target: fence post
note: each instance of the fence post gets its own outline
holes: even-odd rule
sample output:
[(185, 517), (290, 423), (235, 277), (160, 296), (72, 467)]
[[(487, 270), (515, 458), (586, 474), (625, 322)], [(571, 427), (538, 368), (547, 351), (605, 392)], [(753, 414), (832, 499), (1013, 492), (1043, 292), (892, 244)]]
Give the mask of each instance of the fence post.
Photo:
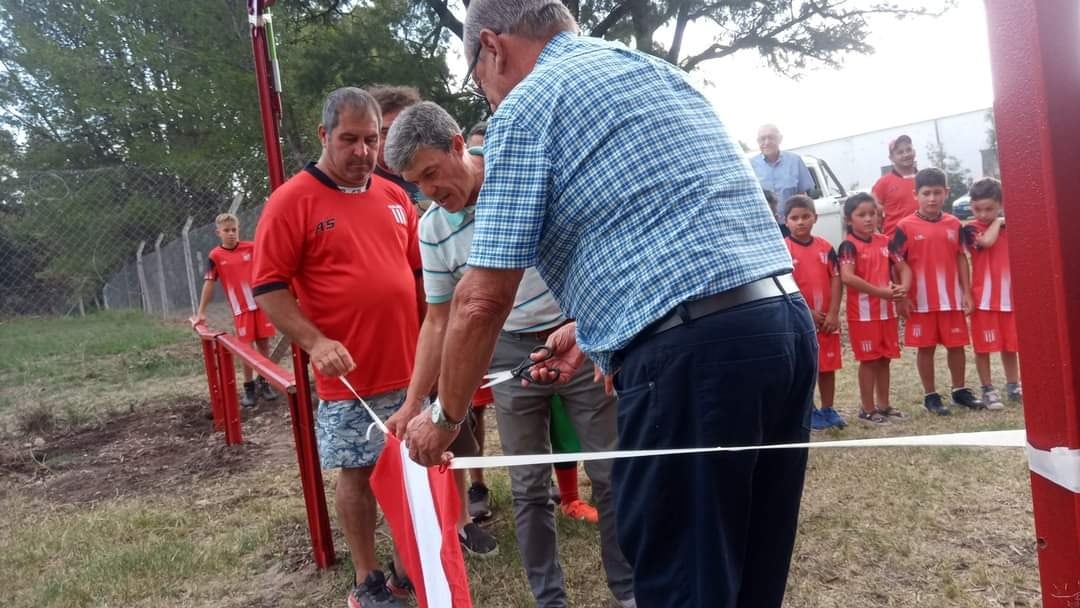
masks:
[(102, 300), (104, 309), (109, 310), (110, 308), (108, 297), (108, 284), (102, 288)]
[(232, 214), (236, 214), (242, 202), (244, 197), (243, 193), (237, 193), (234, 197), (228, 210), (228, 213)]
[(191, 309), (193, 316), (197, 311), (197, 293), (195, 283), (195, 277), (192, 265), (192, 255), (189, 237), (190, 229), (193, 223), (193, 216), (188, 216), (181, 232), (183, 249), (185, 264), (185, 275), (187, 279)]
[(290, 395), (289, 403), (295, 446), (297, 454), (303, 493), (305, 501), (314, 558), (318, 568), (328, 568), (335, 560), (335, 554), (317, 448), (312, 410), (310, 380), (307, 374), (308, 355), (294, 343), (292, 347), (292, 355), (296, 395)]
[(158, 279), (163, 319), (167, 319), (168, 310), (166, 286), (166, 281), (164, 271), (163, 257), (161, 250), (161, 244), (164, 238), (164, 234), (160, 232), (155, 242), (155, 250), (157, 257), (156, 264), (158, 271)]
[(240, 414), (237, 393), (235, 368), (233, 354), (226, 349), (217, 344), (215, 339), (215, 347), (218, 353), (218, 364), (224, 419), (225, 440), (227, 445), (238, 445), (243, 443), (241, 432)]
[(140, 297), (144, 313), (148, 314), (152, 312), (143, 261), (143, 253), (146, 243), (144, 239), (138, 246), (136, 255), (137, 269), (137, 273), (140, 289)]
[(216, 340), (202, 338), (202, 346), (209, 391), (214, 430), (219, 432), (225, 430), (225, 417), (222, 402), (222, 392), (220, 384), (220, 377), (218, 368), (219, 354), (220, 349), (217, 344)]

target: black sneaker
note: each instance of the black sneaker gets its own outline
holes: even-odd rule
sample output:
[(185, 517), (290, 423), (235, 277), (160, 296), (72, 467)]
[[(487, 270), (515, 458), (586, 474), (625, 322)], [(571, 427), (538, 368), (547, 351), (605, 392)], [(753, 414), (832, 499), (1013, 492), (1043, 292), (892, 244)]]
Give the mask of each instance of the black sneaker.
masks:
[(398, 573), (392, 559), (387, 565), (387, 569), (388, 575), (386, 579), (386, 587), (394, 597), (403, 599), (415, 594), (415, 588), (410, 579), (403, 573)]
[(1017, 403), (1022, 403), (1023, 400), (1022, 395), (1022, 389), (1020, 383), (1006, 383), (1006, 389), (1007, 397), (1010, 402)]
[(471, 555), (481, 557), (490, 557), (498, 554), (498, 549), (497, 542), (492, 535), (475, 523), (471, 522), (465, 525), (463, 529), (459, 531), (459, 539), (463, 548)]
[(370, 573), (362, 584), (354, 584), (347, 598), (347, 608), (401, 608), (401, 604), (395, 598), (387, 588), (384, 574), (380, 570), (375, 570)]
[(960, 388), (952, 391), (952, 400), (955, 405), (963, 406), (973, 410), (987, 409), (984, 402), (975, 398), (973, 391), (967, 388)]
[(240, 399), (240, 405), (245, 408), (253, 408), (256, 404), (255, 382), (245, 382), (243, 386), (243, 392)]
[(488, 488), (482, 483), (475, 482), (471, 484), (468, 490), (468, 508), (470, 517), (477, 522), (481, 522), (491, 518), (492, 514), (490, 507), (490, 493)]
[(278, 394), (273, 389), (269, 382), (260, 377), (256, 381), (258, 397), (265, 401), (272, 401), (278, 399)]
[(951, 414), (951, 412), (944, 404), (939, 394), (935, 392), (929, 394), (924, 397), (924, 406), (929, 411), (940, 416), (947, 416)]

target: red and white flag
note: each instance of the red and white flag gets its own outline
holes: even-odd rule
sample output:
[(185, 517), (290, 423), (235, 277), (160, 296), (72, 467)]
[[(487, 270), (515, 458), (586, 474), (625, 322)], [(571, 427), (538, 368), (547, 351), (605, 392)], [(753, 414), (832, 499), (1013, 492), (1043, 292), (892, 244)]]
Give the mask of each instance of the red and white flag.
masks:
[(410, 460), (406, 446), (389, 433), (385, 438), (385, 445), (370, 479), (372, 490), (386, 517), (399, 555), (416, 590), (418, 602), (421, 608), (472, 608), (465, 565), (457, 530), (457, 522), (461, 504), (452, 471), (435, 467), (426, 468)]

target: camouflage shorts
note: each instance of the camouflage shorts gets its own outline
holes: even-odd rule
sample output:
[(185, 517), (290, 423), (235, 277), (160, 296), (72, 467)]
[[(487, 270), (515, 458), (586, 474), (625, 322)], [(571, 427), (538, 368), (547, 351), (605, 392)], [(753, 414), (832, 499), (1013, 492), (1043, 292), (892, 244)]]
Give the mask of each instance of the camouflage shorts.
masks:
[[(361, 468), (374, 466), (384, 444), (383, 433), (377, 428), (372, 428), (369, 435), (368, 430), (373, 421), (363, 406), (356, 400), (321, 401), (317, 412), (315, 428), (321, 466), (325, 469), (338, 468)], [(406, 390), (397, 390), (364, 398), (366, 402), (384, 422), (399, 409), (406, 395)]]

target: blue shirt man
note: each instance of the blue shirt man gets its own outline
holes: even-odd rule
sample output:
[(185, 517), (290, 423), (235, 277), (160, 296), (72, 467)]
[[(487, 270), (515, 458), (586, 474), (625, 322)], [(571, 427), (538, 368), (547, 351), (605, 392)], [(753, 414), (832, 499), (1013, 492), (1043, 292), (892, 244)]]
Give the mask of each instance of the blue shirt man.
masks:
[(786, 211), (786, 202), (793, 196), (809, 192), (814, 186), (811, 176), (804, 162), (799, 155), (789, 152), (785, 153), (780, 150), (782, 135), (775, 125), (767, 124), (759, 128), (757, 142), (762, 153), (751, 159), (751, 165), (763, 189), (774, 192), (779, 199), (778, 219), (782, 219)]
[[(532, 368), (532, 379), (566, 382), (587, 356), (613, 377), (619, 398), (619, 448), (636, 450), (806, 441), (817, 357), (814, 324), (790, 275), (791, 261), (748, 163), (707, 100), (676, 67), (618, 44), (574, 36), (577, 25), (563, 4), (550, 0), (471, 0), (463, 36), (476, 81), (494, 109), (485, 141), (485, 182), (479, 196), (469, 268), (455, 292), (446, 341), (439, 390), (442, 411), (413, 419), (405, 437), (412, 457), (422, 464), (436, 464), (453, 436), (436, 428), (435, 415), (461, 420), (474, 384), (486, 365), (525, 268), (535, 266), (573, 323), (563, 326), (546, 340), (556, 357)], [(753, 451), (722, 456), (643, 458), (615, 461), (613, 475), (619, 543), (634, 569), (634, 592), (640, 606), (780, 607), (792, 548), (806, 460), (805, 450), (777, 454)]]

